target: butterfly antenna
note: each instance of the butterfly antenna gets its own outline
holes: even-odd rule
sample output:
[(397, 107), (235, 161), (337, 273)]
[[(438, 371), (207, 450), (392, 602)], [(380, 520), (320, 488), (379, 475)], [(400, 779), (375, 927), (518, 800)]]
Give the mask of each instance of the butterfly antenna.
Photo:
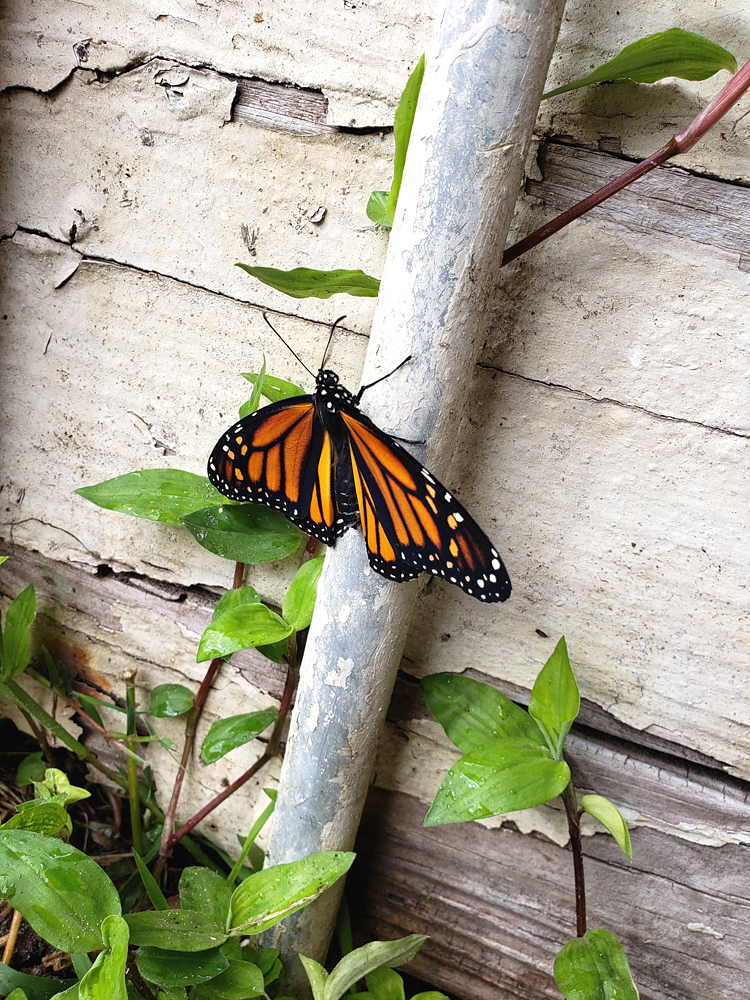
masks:
[(398, 371), (412, 359), (412, 355), (409, 355), (403, 360), (389, 373), (380, 377), (374, 381), (360, 388), (358, 392), (354, 398), (357, 405), (365, 391), (373, 387), (383, 381), (389, 378)]
[(265, 321), (270, 328), (271, 329), (300, 364), (314, 379), (315, 375), (301, 359), (298, 355), (277, 331), (268, 318), (267, 314), (264, 310), (262, 314)]
[(328, 340), (321, 365), (321, 370), (324, 368), (329, 349), (337, 326), (347, 317), (343, 315), (335, 320), (332, 325)]

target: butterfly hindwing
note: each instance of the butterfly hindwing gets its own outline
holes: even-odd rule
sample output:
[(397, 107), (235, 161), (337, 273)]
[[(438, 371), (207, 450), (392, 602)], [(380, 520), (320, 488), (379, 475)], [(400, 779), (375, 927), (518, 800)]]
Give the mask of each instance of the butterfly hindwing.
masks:
[(225, 433), (214, 448), (208, 464), (208, 478), (219, 491), (235, 500), (257, 502), (276, 509), (304, 531), (328, 545), (348, 527), (339, 523), (335, 504), (333, 446), (330, 435), (317, 417), (313, 397), (306, 395), (275, 402), (240, 420)]
[(352, 406), (341, 408), (341, 415), (347, 430), (361, 519), (371, 565), (376, 571), (391, 579), (403, 581), (425, 572), (440, 576), (486, 603), (501, 601), (509, 596), (511, 587), (507, 572), (498, 554), (485, 534), (463, 507), (417, 460)]

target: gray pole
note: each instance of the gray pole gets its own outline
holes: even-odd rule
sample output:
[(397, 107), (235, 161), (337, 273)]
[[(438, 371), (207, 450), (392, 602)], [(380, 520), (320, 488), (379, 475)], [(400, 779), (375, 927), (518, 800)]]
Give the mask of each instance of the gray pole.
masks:
[[(450, 464), (463, 403), (463, 387), (471, 377), (519, 188), (535, 119), (565, 0), (442, 0), (438, 9), (369, 346), (363, 382), (370, 382), (392, 370), (410, 353), (413, 361), (365, 395), (361, 406), (380, 427), (405, 439), (428, 441), (426, 462), (440, 479)], [(418, 583), (391, 584), (369, 569), (362, 533), (350, 530), (328, 553), (321, 579), (281, 776), (268, 864), (287, 862), (320, 850), (352, 849), (372, 772), (379, 735), (392, 691)], [(296, 951), (323, 961), (333, 928), (340, 895), (334, 890), (284, 923), (274, 939), (288, 961)], [(289, 963), (284, 987), (297, 996), (307, 995), (299, 962)]]

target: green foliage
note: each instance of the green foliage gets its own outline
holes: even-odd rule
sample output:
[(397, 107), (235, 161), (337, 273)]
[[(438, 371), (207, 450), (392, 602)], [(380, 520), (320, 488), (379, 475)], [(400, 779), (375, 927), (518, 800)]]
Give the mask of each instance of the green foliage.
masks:
[(52, 837), (68, 836), (72, 828), (70, 818), (64, 806), (57, 802), (34, 801), (26, 803), (20, 803), (18, 812), (0, 826), (0, 830), (26, 830)]
[(212, 979), (217, 976), (229, 967), (229, 962), (217, 947), (203, 951), (191, 952), (170, 951), (152, 947), (141, 947), (137, 955), (137, 966), (144, 979), (163, 987), (184, 987), (202, 983)]
[(323, 556), (309, 560), (300, 566), (291, 585), (284, 598), (282, 613), (283, 617), (291, 626), (294, 631), (300, 631), (310, 625), (317, 594), (317, 587), (324, 561)]
[(43, 779), (45, 774), (45, 767), (42, 751), (37, 751), (26, 756), (22, 761), (18, 768), (16, 775), (16, 783), (19, 788), (29, 784), (33, 781), (38, 781)]
[(556, 760), (562, 760), (562, 746), (580, 707), (580, 694), (569, 661), (565, 640), (562, 636), (554, 651), (537, 677), (533, 687), (529, 708), (529, 713), (538, 723)]
[(189, 910), (177, 909), (178, 910), (146, 911), (126, 914), (125, 919), (130, 929), (131, 944), (138, 946), (159, 947), (171, 951), (199, 952), (222, 945), (228, 937), (225, 925), (217, 922), (209, 915)]
[(254, 739), (277, 719), (278, 713), (274, 707), (262, 711), (237, 715), (219, 720), (212, 724), (201, 746), (201, 763), (208, 765), (221, 758), (231, 751), (246, 744)]
[(602, 796), (589, 794), (582, 797), (581, 804), (582, 809), (597, 820), (609, 831), (628, 859), (632, 861), (632, 849), (629, 831), (626, 821), (617, 808), (609, 800)]
[(29, 584), (12, 602), (6, 611), (4, 627), (0, 631), (0, 682), (6, 682), (27, 668), (30, 658), (30, 627), (36, 613), (36, 600), (34, 586)]
[[(394, 941), (380, 941), (372, 942), (351, 952), (342, 959), (330, 974), (316, 961), (301, 955), (300, 956), (310, 983), (314, 1000), (339, 1000), (357, 981), (370, 975), (382, 967), (392, 968), (410, 961), (427, 938), (425, 935), (413, 934)], [(384, 993), (382, 1000), (396, 1000), (396, 993)], [(380, 982), (389, 977), (380, 977)], [(403, 984), (400, 995), (403, 996)]]
[(224, 614), (234, 609), (248, 605), (260, 603), (261, 599), (259, 594), (252, 587), (246, 586), (242, 586), (228, 590), (221, 596), (214, 609), (212, 616), (212, 622), (214, 622)]
[(138, 852), (134, 848), (133, 855), (144, 886), (154, 909), (163, 911), (168, 909), (168, 903), (156, 881)]
[(121, 916), (110, 915), (103, 920), (101, 927), (101, 940), (104, 945), (91, 968), (78, 983), (59, 995), (61, 1000), (119, 1000), (128, 1000), (124, 974), (127, 959), (128, 943), (128, 927)]
[(162, 718), (169, 717), (178, 717), (188, 712), (193, 706), (193, 694), (188, 688), (179, 684), (168, 683), (159, 685), (152, 689), (148, 714), (154, 717)]
[[(260, 394), (266, 397), (270, 402), (274, 402), (304, 394), (304, 390), (296, 384), (276, 377), (261, 373), (241, 373), (242, 377), (249, 381), (255, 386), (259, 380), (261, 384)], [(241, 412), (240, 416), (247, 415)], [(246, 412), (254, 412), (253, 409)]]
[(631, 976), (626, 956), (620, 944), (612, 934), (602, 929), (589, 930), (583, 937), (571, 939), (557, 955), (554, 965), (554, 975), (558, 986), (566, 1000), (638, 1000), (639, 995)]
[(668, 77), (676, 77), (688, 80), (704, 80), (723, 69), (735, 74), (737, 65), (734, 56), (722, 47), (700, 35), (675, 27), (665, 31), (650, 35), (628, 45), (616, 56), (583, 78), (544, 94), (542, 100), (592, 84), (626, 78), (642, 83), (653, 83)]
[(263, 865), (264, 857), (263, 853), (255, 844), (255, 840), (274, 811), (277, 795), (276, 789), (264, 789), (265, 794), (269, 797), (271, 801), (257, 818), (241, 845), (241, 851), (226, 880), (228, 886), (233, 886), (237, 878), (243, 870), (245, 860), (249, 858), (254, 869), (259, 870)]
[(276, 642), (291, 634), (292, 628), (279, 616), (261, 603), (254, 603), (246, 606), (238, 607), (223, 614), (204, 630), (200, 643), (196, 661), (201, 662), (217, 657), (226, 657), (239, 650)]
[(370, 196), (366, 208), (366, 214), (371, 221), (388, 228), (392, 227), (392, 219), (387, 215), (386, 206), (389, 195), (389, 191), (373, 191)]
[(15, 995), (14, 1000), (18, 997), (18, 991), (29, 1000), (50, 1000), (50, 998), (63, 992), (67, 985), (65, 981), (32, 976), (18, 971), (0, 963), (0, 995), (7, 995), (8, 1000)]
[(81, 787), (72, 785), (64, 772), (56, 768), (48, 768), (42, 781), (33, 781), (35, 789), (35, 798), (42, 800), (58, 801), (65, 806), (90, 797), (92, 793)]
[(401, 96), (394, 120), (395, 155), (394, 160), (394, 175), (385, 209), (386, 215), (392, 222), (394, 217), (402, 179), (406, 156), (410, 138), (419, 95), (424, 74), (425, 58), (423, 53), (412, 72)]
[(212, 553), (236, 562), (255, 563), (282, 559), (296, 551), (303, 537), (299, 529), (288, 521), (278, 512), (260, 504), (248, 503), (238, 506), (222, 501), (222, 505), (193, 511), (182, 518), (182, 523), (199, 543)]
[(92, 486), (78, 489), (76, 493), (101, 507), (139, 517), (180, 526), (182, 517), (213, 504), (232, 504), (231, 500), (222, 496), (210, 483), (206, 477), (175, 469), (155, 469), (132, 472)]
[(33, 832), (14, 830), (0, 831), (0, 895), (22, 914), (37, 933), (55, 947), (67, 952), (87, 952), (101, 948), (101, 925), (105, 917), (121, 915), (120, 899), (112, 882), (95, 862), (77, 849), (56, 839)]
[(377, 297), (380, 284), (379, 280), (366, 274), (361, 270), (353, 270), (341, 269), (324, 271), (301, 267), (286, 271), (268, 267), (252, 266), (239, 263), (235, 265), (275, 289), (296, 298), (315, 297), (325, 299), (334, 294), (343, 293), (360, 297)]
[(231, 902), (232, 894), (231, 888), (220, 874), (198, 866), (192, 866), (183, 870), (180, 878), (179, 889), (182, 908), (210, 915), (210, 918), (218, 924), (225, 925)]
[(264, 976), (260, 969), (252, 963), (243, 961), (229, 961), (226, 969), (217, 977), (196, 990), (194, 994), (195, 1000), (249, 1000), (264, 993)]

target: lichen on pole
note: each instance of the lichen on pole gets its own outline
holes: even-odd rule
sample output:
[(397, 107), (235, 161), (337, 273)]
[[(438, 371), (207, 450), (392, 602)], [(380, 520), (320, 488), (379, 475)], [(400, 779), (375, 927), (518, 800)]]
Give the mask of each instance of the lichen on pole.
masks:
[[(522, 179), (527, 152), (565, 0), (444, 0), (437, 6), (435, 31), (430, 46), (363, 375), (366, 384), (389, 372), (410, 354), (413, 360), (364, 395), (361, 408), (382, 428), (404, 439), (427, 442), (413, 450), (440, 478), (448, 468), (457, 442), (456, 428), (496, 285), (507, 233)], [(377, 743), (397, 672), (413, 602), (419, 593), (420, 583), (392, 584), (369, 569), (362, 533), (350, 530), (329, 550), (320, 582), (281, 776), (268, 862), (277, 865), (320, 850), (352, 848), (372, 774)], [(334, 890), (286, 922), (275, 941), (288, 961), (295, 950), (322, 961), (332, 932), (340, 894)], [(306, 993), (299, 963), (288, 962), (286, 986), (299, 996)]]

